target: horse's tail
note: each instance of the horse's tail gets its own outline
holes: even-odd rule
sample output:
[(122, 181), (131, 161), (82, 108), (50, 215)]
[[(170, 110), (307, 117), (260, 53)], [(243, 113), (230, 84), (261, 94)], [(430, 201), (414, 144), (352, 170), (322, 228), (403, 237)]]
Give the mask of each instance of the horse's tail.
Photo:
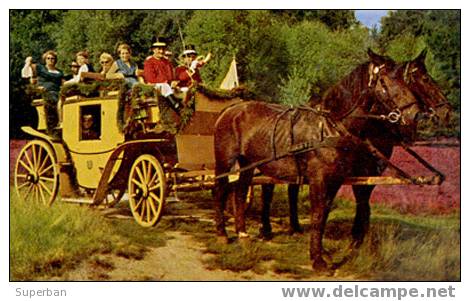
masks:
[(215, 174), (218, 175), (229, 171), (237, 162), (240, 156), (241, 149), (240, 145), (241, 139), (241, 133), (239, 129), (240, 117), (243, 113), (242, 104), (231, 106), (223, 111), (219, 116), (215, 124), (214, 139), (215, 170)]

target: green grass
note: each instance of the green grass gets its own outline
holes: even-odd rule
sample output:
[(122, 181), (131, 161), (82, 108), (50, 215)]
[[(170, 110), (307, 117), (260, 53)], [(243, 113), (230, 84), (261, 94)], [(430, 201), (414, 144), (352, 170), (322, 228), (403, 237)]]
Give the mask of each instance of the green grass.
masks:
[[(405, 215), (382, 205), (373, 205), (372, 209), (370, 230), (362, 246), (352, 258), (338, 268), (336, 275), (341, 279), (353, 277), (361, 279), (384, 280), (420, 280), (455, 281), (460, 279), (460, 212), (455, 212), (449, 215)], [(205, 262), (208, 268), (238, 271), (253, 270), (261, 273), (266, 272), (266, 265), (275, 272), (297, 279), (308, 279), (315, 275), (310, 268), (309, 251), (309, 222), (308, 217), (309, 205), (306, 199), (307, 189), (301, 191), (299, 205), (300, 216), (304, 223), (305, 234), (292, 236), (286, 233), (288, 225), (288, 211), (286, 187), (278, 187), (272, 205), (272, 219), (277, 226), (273, 240), (268, 243), (255, 238), (247, 242), (234, 241), (233, 220), (229, 220), (227, 228), (232, 239), (230, 244), (224, 244), (211, 237), (211, 228), (206, 225), (202, 228), (194, 225), (183, 230), (193, 234), (206, 244), (207, 252), (215, 255)], [(331, 264), (339, 263), (347, 256), (352, 255), (347, 251), (351, 238), (350, 233), (355, 211), (355, 204), (347, 200), (336, 199), (330, 214), (323, 243), (328, 254), (324, 257)], [(248, 231), (252, 238), (258, 236), (260, 206), (259, 202), (254, 204), (248, 215)], [(211, 199), (211, 195), (198, 194), (198, 202), (207, 204)]]
[(68, 269), (74, 268), (80, 262), (97, 254), (111, 253), (127, 258), (142, 259), (148, 247), (157, 247), (165, 244), (166, 236), (161, 232), (140, 227), (133, 221), (119, 221), (106, 219), (96, 210), (92, 210), (85, 206), (74, 204), (67, 204), (56, 201), (50, 208), (37, 204), (26, 203), (19, 200), (15, 194), (11, 192), (10, 199), (10, 280), (31, 280), (58, 276)]
[[(49, 208), (23, 203), (12, 194), (10, 200), (10, 280), (22, 280), (47, 279), (74, 267), (84, 259), (88, 259), (96, 266), (113, 269), (112, 263), (104, 261), (98, 254), (109, 253), (136, 260), (142, 259), (149, 248), (163, 246), (170, 237), (167, 231), (178, 231), (189, 235), (205, 245), (207, 256), (204, 263), (208, 269), (219, 269), (239, 272), (250, 270), (261, 275), (271, 271), (291, 279), (313, 279), (315, 275), (310, 266), (309, 251), (309, 229), (307, 189), (301, 191), (299, 205), (300, 217), (305, 231), (303, 235), (288, 235), (288, 209), (286, 187), (279, 186), (276, 190), (271, 213), (275, 237), (269, 242), (258, 239), (260, 212), (259, 190), (247, 217), (247, 229), (253, 239), (243, 242), (235, 240), (233, 217), (227, 221), (227, 230), (232, 240), (230, 244), (222, 243), (215, 238), (215, 227), (209, 216), (202, 220), (195, 217), (202, 211), (213, 215), (213, 201), (209, 191), (181, 194), (182, 202), (169, 204), (160, 223), (154, 228), (143, 228), (132, 219), (107, 219), (97, 210), (92, 210), (85, 206), (56, 202)], [(340, 279), (405, 280), (425, 280), (454, 281), (460, 279), (460, 211), (449, 215), (405, 215), (382, 205), (373, 205), (372, 210), (370, 231), (356, 255), (337, 269), (336, 276)], [(323, 243), (327, 253), (324, 258), (331, 264), (339, 263), (348, 255), (347, 248), (351, 240), (350, 233), (356, 205), (348, 200), (336, 199), (330, 214)], [(125, 204), (118, 204), (123, 210), (127, 210)], [(191, 217), (193, 210), (201, 210)]]

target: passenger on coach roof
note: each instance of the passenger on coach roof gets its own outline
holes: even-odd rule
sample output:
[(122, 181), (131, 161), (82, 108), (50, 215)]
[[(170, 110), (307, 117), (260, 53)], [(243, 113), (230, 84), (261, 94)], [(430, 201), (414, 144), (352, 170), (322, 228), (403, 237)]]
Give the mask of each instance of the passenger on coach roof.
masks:
[(204, 58), (198, 58), (194, 45), (187, 45), (187, 46), (182, 55), (181, 54), (182, 63), (177, 67), (175, 71), (178, 82), (178, 86), (183, 93), (189, 89), (187, 88), (191, 86), (195, 83), (200, 84), (202, 80), (199, 70), (204, 65), (209, 61), (211, 57), (211, 52)]
[(25, 61), (25, 65), (22, 70), (22, 78), (30, 78), (33, 83), (36, 81), (35, 79), (37, 75), (37, 82), (40, 87), (49, 92), (57, 92), (51, 94), (56, 94), (55, 96), (56, 101), (58, 98), (58, 93), (60, 91), (60, 87), (63, 81), (64, 76), (62, 71), (56, 68), (57, 58), (57, 53), (52, 50), (48, 50), (41, 56), (45, 64), (34, 64), (32, 61), (32, 57), (28, 57)]
[(103, 52), (100, 56), (99, 61), (101, 68), (100, 73), (106, 78), (108, 73), (112, 66), (114, 61), (113, 56), (106, 52)]
[(128, 44), (120, 44), (117, 51), (119, 58), (114, 62), (106, 75), (106, 79), (124, 79), (126, 83), (130, 88), (139, 82), (137, 77), (138, 75), (138, 67), (137, 63), (133, 62), (131, 57), (132, 51)]
[(177, 83), (174, 78), (173, 67), (170, 61), (164, 57), (167, 46), (166, 40), (162, 38), (157, 38), (156, 42), (154, 42), (150, 48), (153, 53), (153, 55), (147, 58), (144, 63), (144, 76), (146, 83), (154, 85), (154, 87), (160, 91), (161, 95), (167, 99), (175, 111), (178, 112), (181, 106), (178, 100), (174, 97), (173, 90)]
[[(37, 83), (40, 89), (43, 89), (46, 93), (46, 101), (47, 103), (46, 108), (48, 116), (48, 128), (51, 129), (55, 126), (56, 119), (58, 119), (59, 127), (62, 120), (61, 107), (59, 96), (60, 89), (63, 82), (64, 75), (62, 71), (56, 68), (57, 58), (57, 53), (52, 50), (47, 50), (42, 56), (45, 65), (39, 64), (34, 64), (31, 57), (28, 57), (25, 61), (25, 65), (22, 70), (22, 77), (26, 78), (30, 78), (31, 83)], [(50, 113), (50, 109), (57, 112), (57, 118), (53, 118), (54, 113)]]
[(70, 65), (69, 64), (70, 70), (70, 74), (64, 76), (64, 78), (66, 81), (71, 79), (77, 76), (78, 76), (78, 72), (80, 67), (76, 61), (72, 61)]
[(72, 79), (65, 82), (65, 84), (78, 83), (81, 81), (81, 74), (85, 72), (94, 72), (94, 68), (93, 67), (89, 62), (89, 55), (87, 51), (85, 50), (86, 51), (81, 51), (77, 52), (76, 57), (76, 61), (80, 67), (77, 76), (73, 77)]

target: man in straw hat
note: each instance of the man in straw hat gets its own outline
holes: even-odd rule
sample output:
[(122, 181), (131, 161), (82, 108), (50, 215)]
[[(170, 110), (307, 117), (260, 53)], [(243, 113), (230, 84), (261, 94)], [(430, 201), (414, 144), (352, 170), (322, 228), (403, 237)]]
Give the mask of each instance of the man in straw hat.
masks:
[(169, 60), (164, 57), (167, 46), (166, 40), (162, 38), (158, 38), (150, 47), (153, 53), (153, 55), (147, 58), (144, 63), (144, 78), (147, 83), (152, 84), (160, 91), (162, 96), (166, 98), (176, 112), (179, 112), (181, 106), (178, 100), (173, 96), (173, 87), (177, 85), (174, 80), (173, 67)]

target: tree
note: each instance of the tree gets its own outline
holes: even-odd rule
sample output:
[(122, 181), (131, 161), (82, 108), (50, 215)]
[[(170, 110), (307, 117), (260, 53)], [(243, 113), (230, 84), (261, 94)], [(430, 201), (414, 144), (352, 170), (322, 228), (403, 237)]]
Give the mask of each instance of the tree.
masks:
[(198, 46), (199, 51), (203, 53), (210, 51), (214, 54), (213, 59), (202, 71), (205, 82), (217, 87), (222, 80), (228, 68), (233, 57), (237, 59), (240, 78), (241, 82), (252, 88), (264, 98), (275, 99), (278, 91), (277, 86), (282, 76), (285, 76), (285, 64), (287, 57), (281, 41), (276, 30), (277, 25), (268, 11), (196, 11), (184, 30), (187, 41)]
[(23, 10), (10, 10), (10, 47), (9, 51), (10, 89), (10, 100), (9, 104), (10, 114), (10, 122), (11, 134), (15, 136), (21, 135), (19, 128), (23, 125), (34, 125), (36, 114), (30, 104), (30, 99), (25, 93), (25, 88), (26, 82), (21, 77), (21, 71), (26, 57), (32, 56), (35, 62), (40, 62), (42, 53), (49, 49), (55, 49), (56, 45), (55, 41), (50, 34), (55, 30), (55, 26), (61, 22), (63, 11)]
[(353, 10), (274, 10), (273, 12), (278, 15), (284, 20), (289, 22), (293, 24), (305, 21), (319, 21), (323, 23), (327, 26), (332, 30), (343, 30), (348, 29), (355, 25), (360, 24), (356, 18)]
[(381, 49), (391, 53), (391, 57), (402, 56), (397, 51), (400, 47), (402, 52), (407, 51), (406, 59), (411, 59), (412, 53), (416, 54), (425, 47), (429, 49), (429, 54), (426, 63), (431, 74), (438, 82), (444, 91), (449, 100), (457, 110), (460, 110), (460, 58), (461, 54), (460, 37), (460, 10), (400, 10), (392, 12), (387, 16), (382, 19), (382, 30), (380, 34), (379, 42)]
[(388, 15), (381, 18), (381, 30), (379, 38), (379, 45), (385, 46), (391, 41), (400, 35), (407, 34), (414, 36), (418, 36), (423, 34), (423, 23), (427, 13), (427, 11), (423, 10), (398, 10), (394, 11), (389, 11)]
[(360, 64), (367, 60), (366, 50), (371, 44), (367, 29), (359, 27), (342, 31), (332, 31), (326, 26), (319, 22), (303, 22), (293, 26), (284, 25), (279, 34), (286, 45), (288, 60), (286, 71), (287, 75), (280, 84), (282, 102), (290, 104), (301, 104), (306, 102), (312, 94), (319, 96), (325, 92), (327, 88), (334, 84)]

